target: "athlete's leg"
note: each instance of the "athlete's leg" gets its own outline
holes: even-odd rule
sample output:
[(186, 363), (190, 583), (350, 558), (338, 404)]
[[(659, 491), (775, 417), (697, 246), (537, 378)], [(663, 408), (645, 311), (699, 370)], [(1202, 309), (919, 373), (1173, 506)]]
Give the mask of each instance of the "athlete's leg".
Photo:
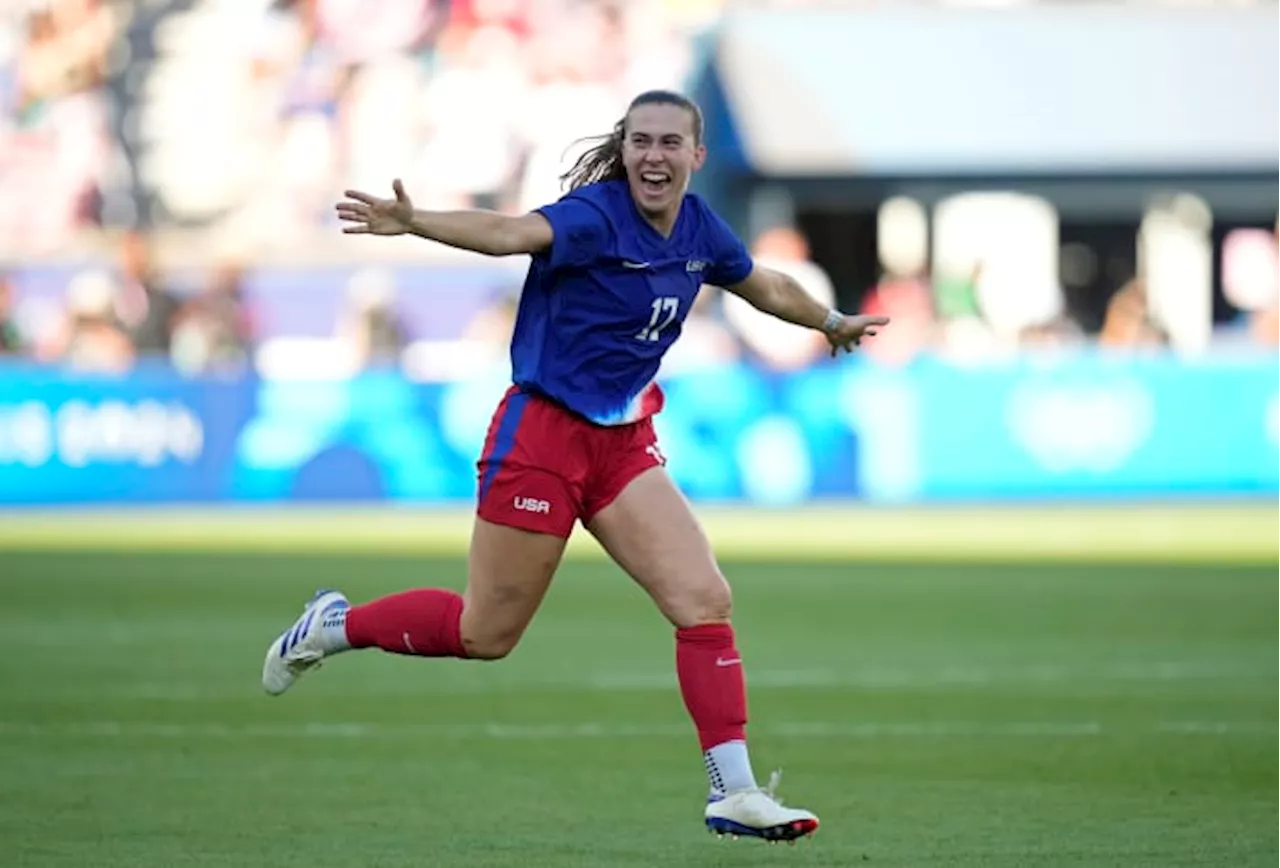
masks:
[(559, 415), (517, 393), (511, 393), (496, 413), (480, 464), (479, 504), (471, 542), (465, 593), (439, 588), (421, 588), (400, 592), (353, 607), (339, 591), (319, 592), (300, 617), (268, 648), (263, 671), (264, 689), (273, 694), (283, 693), (302, 674), (326, 657), (346, 650), (375, 647), (396, 654), (493, 660), (506, 656), (518, 642), (543, 599), (578, 514), (579, 496), (563, 475), (539, 468), (548, 458), (545, 444), (557, 442), (555, 427), (562, 421)]
[(566, 541), (558, 536), (501, 525), (477, 517), (471, 541), (466, 589), (462, 595), (450, 590), (431, 588), (410, 590), (353, 607), (346, 617), (345, 636), (352, 648), (377, 647), (388, 652), (421, 656), (496, 660), (506, 656), (515, 647), (539, 607), (559, 563)]
[(567, 539), (556, 535), (496, 524), (477, 518), (471, 545), (467, 584), (460, 624), (461, 639), (468, 658), (498, 659), (507, 655), (517, 644), (541, 603), (562, 557)]
[(661, 467), (654, 467), (633, 478), (610, 504), (589, 518), (586, 526), (616, 562), (651, 596), (660, 610), (676, 628), (676, 660), (681, 692), (707, 756), (709, 774), (716, 789), (741, 789), (756, 785), (744, 749), (732, 748), (737, 755), (717, 761), (721, 744), (744, 744), (747, 713), (743, 669), (730, 622), (731, 602), (729, 587), (715, 561), (707, 539), (687, 503)]
[(649, 594), (663, 614), (678, 630), (710, 624), (726, 624), (730, 621), (732, 604), (730, 588), (716, 562), (709, 543), (689, 505), (662, 467), (654, 466), (638, 474), (610, 503), (587, 520), (586, 526), (618, 564)]
[(270, 694), (284, 693), (300, 675), (319, 664), (323, 658), (353, 649), (376, 648), (392, 653), (417, 656), (493, 660), (503, 658), (515, 647), (544, 597), (567, 541), (564, 537), (493, 523), (477, 516), (473, 532), (465, 593), (442, 588), (413, 588), (352, 607), (339, 591), (323, 591), (316, 595), (295, 623), (269, 647), (263, 666), (263, 688)]
[(818, 820), (809, 812), (783, 808), (756, 785), (746, 746), (747, 703), (743, 667), (731, 624), (731, 594), (703, 531), (685, 499), (661, 467), (651, 467), (635, 476), (603, 507), (589, 516), (585, 524), (606, 550), (651, 597), (676, 628), (676, 665), (683, 700), (698, 732), (712, 793), (706, 820), (712, 830), (790, 840), (816, 830)]
[(466, 589), (462, 595), (447, 589), (427, 588), (404, 591), (351, 608), (345, 619), (345, 632), (332, 634), (326, 653), (344, 650), (343, 641), (353, 648), (377, 647), (388, 652), (430, 657), (450, 657), (491, 660), (503, 658), (514, 648), (540, 605), (564, 550), (565, 538), (501, 525), (477, 517), (472, 535)]

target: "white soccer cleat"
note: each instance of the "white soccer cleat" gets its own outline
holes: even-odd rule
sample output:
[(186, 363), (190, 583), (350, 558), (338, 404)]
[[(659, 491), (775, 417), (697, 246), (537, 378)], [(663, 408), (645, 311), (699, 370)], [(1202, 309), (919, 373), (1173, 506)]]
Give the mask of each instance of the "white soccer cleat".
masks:
[(708, 802), (705, 813), (705, 820), (708, 830), (721, 836), (760, 838), (772, 842), (785, 841), (789, 843), (815, 832), (819, 825), (818, 817), (809, 811), (784, 807), (774, 794), (781, 777), (780, 772), (773, 772), (768, 787), (733, 792)]
[(343, 594), (335, 590), (323, 590), (317, 592), (304, 608), (303, 613), (288, 630), (270, 644), (265, 657), (262, 673), (263, 688), (268, 694), (278, 695), (288, 690), (302, 674), (319, 666), (325, 654), (322, 642), (322, 625), (326, 615), (334, 611), (349, 608), (349, 602)]

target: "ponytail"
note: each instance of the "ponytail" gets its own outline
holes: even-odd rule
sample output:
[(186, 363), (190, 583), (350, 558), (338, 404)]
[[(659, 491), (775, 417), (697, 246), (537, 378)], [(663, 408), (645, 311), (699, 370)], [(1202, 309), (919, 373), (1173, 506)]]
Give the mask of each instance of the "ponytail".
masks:
[(622, 157), (622, 150), (625, 122), (625, 118), (616, 123), (612, 132), (602, 136), (589, 137), (578, 141), (596, 141), (595, 145), (579, 156), (573, 166), (560, 177), (562, 185), (567, 184), (570, 192), (586, 185), (603, 181), (624, 179), (626, 175)]

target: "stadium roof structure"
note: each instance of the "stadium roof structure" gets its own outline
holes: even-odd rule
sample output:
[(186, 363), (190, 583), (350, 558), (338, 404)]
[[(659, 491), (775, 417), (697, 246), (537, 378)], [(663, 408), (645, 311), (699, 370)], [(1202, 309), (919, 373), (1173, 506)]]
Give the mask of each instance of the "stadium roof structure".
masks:
[(1133, 4), (1040, 4), (1010, 9), (963, 9), (924, 5), (899, 8), (750, 10), (729, 14), (716, 35), (697, 92), (707, 108), (711, 141), (722, 156), (722, 177), (782, 180), (832, 191), (832, 181), (900, 181), (970, 185), (976, 180), (1054, 181), (1106, 178), (1107, 190), (1077, 187), (1083, 197), (1125, 195), (1116, 180), (1170, 179), (1199, 181), (1199, 192), (1218, 207), (1275, 213), (1280, 132), (1276, 4), (1240, 7), (1173, 8)]

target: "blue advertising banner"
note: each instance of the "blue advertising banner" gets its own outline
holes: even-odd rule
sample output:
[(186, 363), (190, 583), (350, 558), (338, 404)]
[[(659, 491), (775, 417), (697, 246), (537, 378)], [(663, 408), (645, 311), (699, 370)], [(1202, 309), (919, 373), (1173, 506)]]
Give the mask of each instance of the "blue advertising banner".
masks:
[[(1086, 355), (963, 368), (928, 360), (890, 370), (854, 359), (783, 376), (744, 366), (709, 369), (666, 378), (667, 406), (656, 422), (671, 472), (690, 498), (781, 505), (837, 498), (887, 502), (980, 499), (1271, 494), (1280, 490), (1277, 442), (1277, 385), (1280, 369), (1275, 356), (1183, 362), (1166, 357), (1120, 359)], [(491, 414), (507, 384), (503, 371), (458, 383), (414, 383), (394, 372), (370, 372), (349, 380), (305, 382), (258, 379), (186, 379), (163, 367), (142, 368), (125, 378), (86, 377), (34, 365), (0, 365), (0, 504), (347, 501), (468, 502), (474, 495), (476, 461)]]
[(252, 410), (252, 388), (242, 382), (186, 381), (165, 368), (141, 369), (127, 378), (71, 378), (60, 370), (32, 365), (0, 365), (0, 504), (211, 501), (227, 496), (225, 481), (234, 460), (235, 443)]
[(1277, 380), (1280, 373), (1275, 356), (1261, 360), (1205, 359), (1189, 365), (1169, 358), (1124, 359), (1084, 356), (1038, 364), (1023, 360), (1007, 366), (963, 369), (927, 362), (893, 375), (862, 370), (849, 390), (855, 408), (851, 420), (863, 438), (861, 494), (872, 499), (902, 500), (962, 498), (1151, 496), (1275, 494), (1280, 484), (1277, 439)]

